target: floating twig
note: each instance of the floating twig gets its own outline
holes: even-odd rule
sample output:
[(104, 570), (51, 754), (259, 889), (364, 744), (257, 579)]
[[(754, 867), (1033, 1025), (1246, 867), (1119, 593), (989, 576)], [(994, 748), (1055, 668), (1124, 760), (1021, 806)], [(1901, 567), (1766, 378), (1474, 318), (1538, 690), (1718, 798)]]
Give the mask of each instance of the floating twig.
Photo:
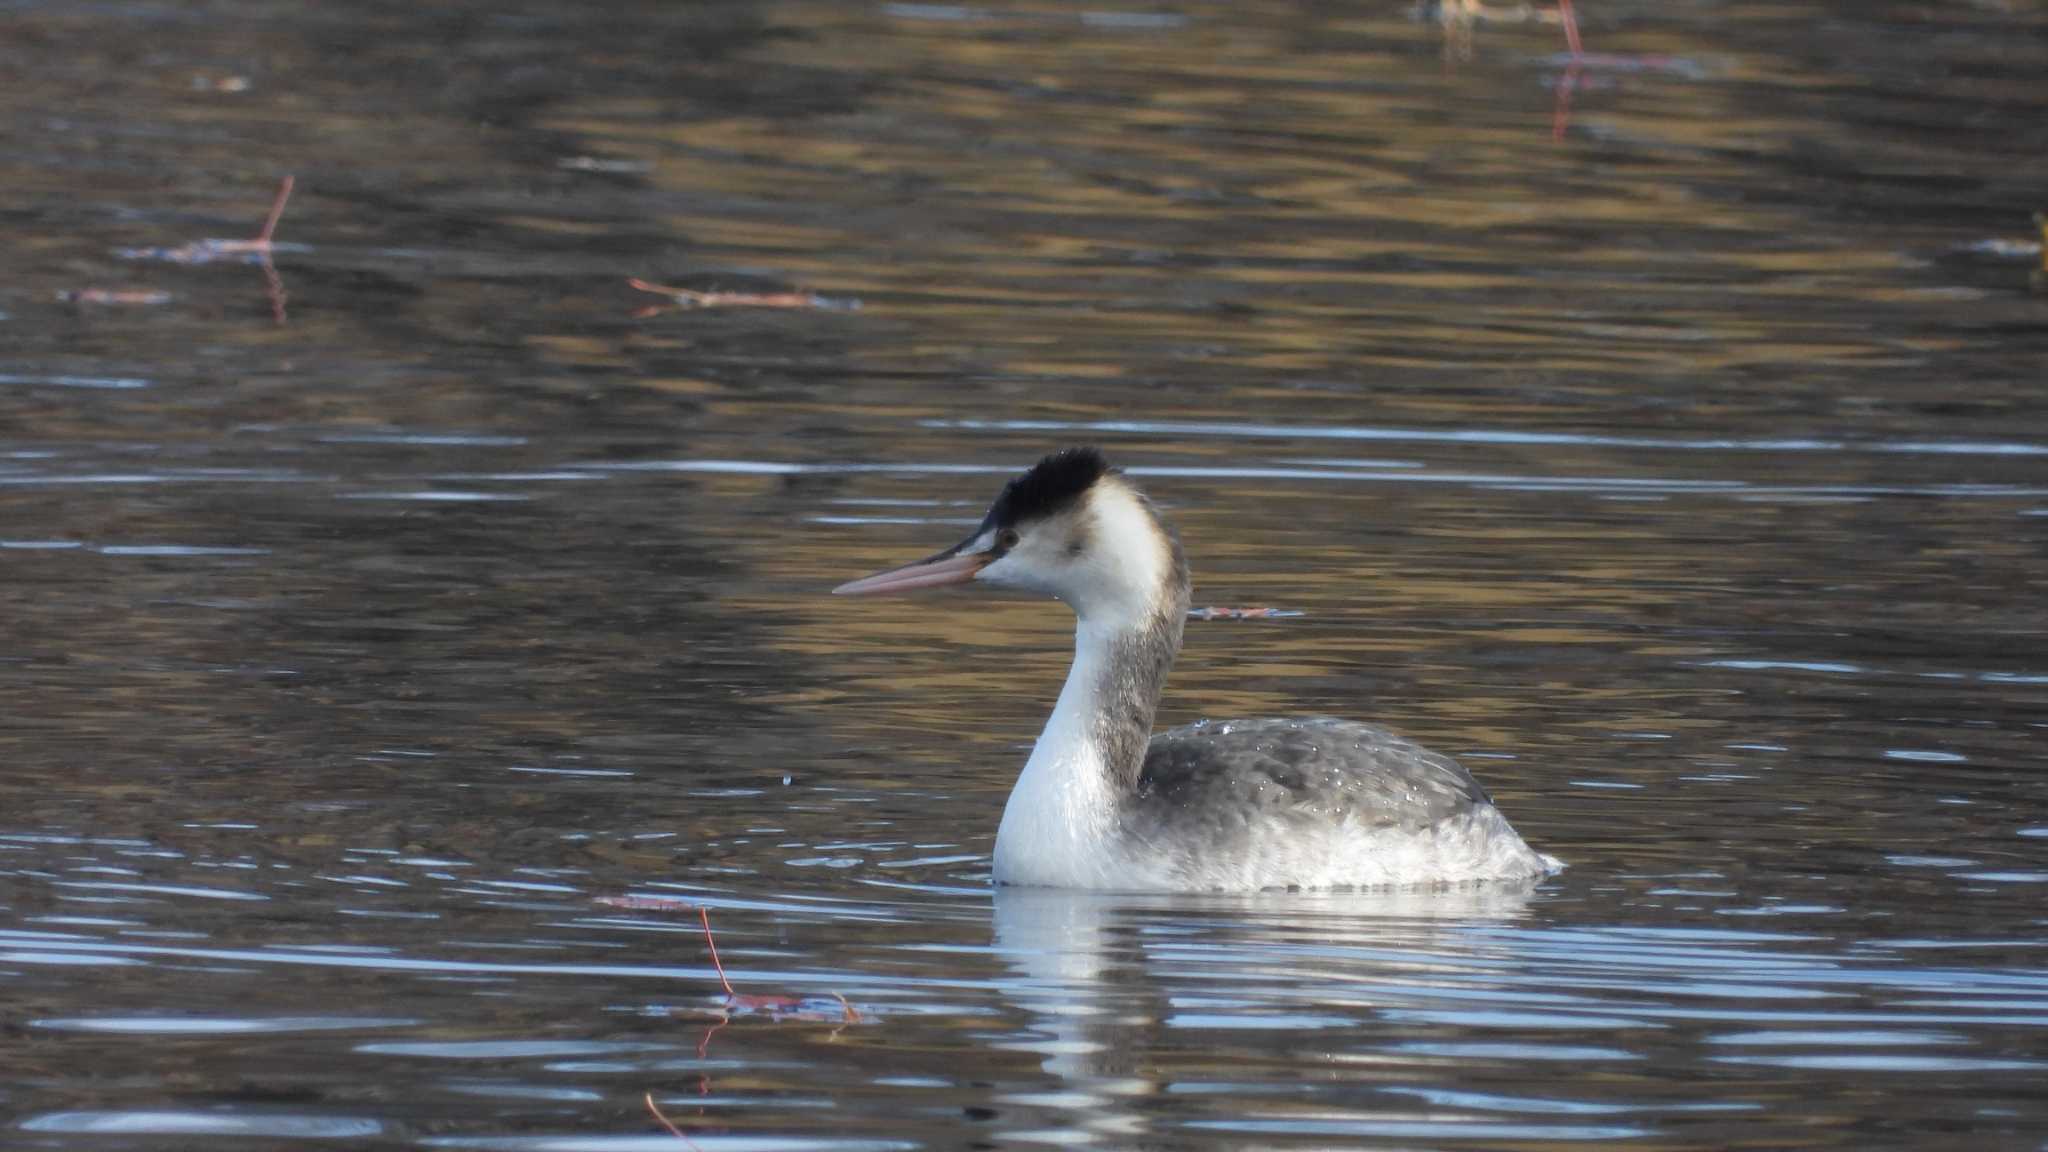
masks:
[[(595, 902), (609, 907), (666, 912), (694, 912), (698, 915), (711, 961), (726, 998), (721, 1010), (728, 1013), (733, 1010), (764, 1013), (777, 1020), (826, 1018), (819, 1009), (810, 1006), (817, 1001), (799, 997), (740, 993), (733, 986), (723, 965), (709, 920), (707, 906), (675, 898), (642, 896), (597, 897)], [(851, 1012), (853, 1021), (859, 1023), (860, 1017), (843, 998), (834, 992), (841, 1010), (831, 1015), (842, 1020)]]
[(116, 254), (123, 259), (154, 260), (187, 265), (208, 264), (220, 259), (253, 257), (263, 273), (275, 323), (286, 323), (286, 304), (288, 296), (272, 258), (277, 246), (274, 239), (276, 229), (295, 186), (295, 177), (287, 173), (281, 181), (261, 230), (255, 237), (245, 240), (201, 239), (176, 248), (142, 248), (118, 250)]
[[(732, 1022), (734, 1009), (764, 1011), (774, 1020), (801, 1019), (820, 1019), (821, 1013), (804, 1008), (805, 1001), (794, 997), (745, 995), (735, 991), (727, 975), (717, 948), (706, 906), (663, 897), (597, 897), (597, 903), (612, 907), (671, 911), (693, 909), (697, 912), (712, 963), (726, 997), (715, 1018), (699, 1039), (695, 1052), (699, 1063), (708, 1062), (708, 1050), (713, 1038)], [(846, 1027), (863, 1022), (863, 1017), (845, 996), (835, 991), (831, 994), (838, 1004), (837, 1025), (828, 1038), (835, 1039)], [(695, 1143), (662, 1112), (650, 1092), (643, 1094), (647, 1109), (669, 1133), (696, 1149)], [(709, 1071), (700, 1071), (699, 1094), (708, 1096), (710, 1089)]]
[(587, 156), (575, 156), (557, 160), (557, 167), (566, 170), (595, 172), (611, 174), (645, 174), (652, 166), (645, 161)]
[(664, 897), (630, 896), (600, 897), (595, 898), (596, 903), (610, 907), (634, 910), (687, 911), (695, 910), (698, 906), (688, 901), (675, 898)]
[(172, 298), (171, 293), (154, 290), (128, 290), (89, 288), (85, 289), (60, 291), (55, 294), (57, 301), (82, 305), (137, 306), (158, 305), (169, 302)]
[(1291, 618), (1305, 615), (1303, 611), (1259, 606), (1231, 607), (1220, 606), (1216, 607), (1191, 608), (1186, 615), (1188, 619), (1201, 621), (1224, 620), (1246, 620)]
[(126, 259), (152, 260), (191, 265), (204, 264), (228, 257), (253, 256), (264, 258), (275, 251), (275, 230), (295, 186), (295, 177), (288, 175), (283, 177), (261, 230), (254, 238), (240, 240), (211, 238), (202, 239), (174, 248), (140, 248), (119, 250), (117, 254)]
[[(629, 278), (627, 284), (636, 290), (667, 297), (671, 305), (680, 310), (719, 308), (748, 308), (847, 311), (860, 309), (860, 300), (838, 299), (802, 292), (756, 293), (694, 290), (660, 284), (637, 278)], [(633, 315), (637, 318), (658, 314), (665, 309), (656, 306), (637, 310)]]

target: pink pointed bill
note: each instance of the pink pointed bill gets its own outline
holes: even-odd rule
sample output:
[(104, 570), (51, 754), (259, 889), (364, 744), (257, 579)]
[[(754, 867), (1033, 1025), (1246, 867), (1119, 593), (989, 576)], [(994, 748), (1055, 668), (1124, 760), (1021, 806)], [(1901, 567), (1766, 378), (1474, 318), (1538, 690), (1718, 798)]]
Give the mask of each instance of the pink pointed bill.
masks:
[(834, 595), (885, 595), (968, 582), (994, 558), (987, 551), (943, 555), (903, 566), (840, 585), (832, 590)]

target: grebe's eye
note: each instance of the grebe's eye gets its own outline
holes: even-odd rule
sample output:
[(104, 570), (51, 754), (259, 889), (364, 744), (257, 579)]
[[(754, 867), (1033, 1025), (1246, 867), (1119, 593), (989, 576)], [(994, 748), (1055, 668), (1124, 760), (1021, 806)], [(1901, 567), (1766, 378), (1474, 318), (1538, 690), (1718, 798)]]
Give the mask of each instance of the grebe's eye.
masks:
[(1014, 529), (1005, 528), (1000, 530), (997, 534), (995, 543), (999, 551), (1007, 551), (1015, 547), (1019, 540), (1019, 535)]

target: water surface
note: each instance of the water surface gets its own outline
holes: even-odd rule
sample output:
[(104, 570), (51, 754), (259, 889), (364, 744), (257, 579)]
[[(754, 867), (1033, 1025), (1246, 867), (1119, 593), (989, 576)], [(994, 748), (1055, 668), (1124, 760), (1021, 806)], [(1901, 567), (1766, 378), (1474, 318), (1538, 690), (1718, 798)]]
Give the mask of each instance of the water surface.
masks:
[[(2048, 15), (2032, 4), (1581, 4), (1579, 60), (1553, 23), (1450, 23), (1400, 6), (930, 4), (13, 6), (0, 326), (0, 991), (0, 1143), (28, 1148), (674, 1148), (644, 1096), (706, 1152), (1027, 1146), (2040, 1148), (2048, 1137), (2048, 784), (2043, 544), (2048, 542), (2048, 330), (2032, 211), (2048, 207)], [(1003, 797), (1065, 669), (1070, 621), (1055, 604), (960, 595), (886, 603), (831, 600), (833, 583), (951, 543), (1011, 470), (1075, 440), (1105, 444), (1178, 522), (1206, 605), (1285, 607), (1297, 617), (1194, 623), (1161, 719), (1321, 711), (1377, 719), (1468, 761), (1529, 840), (1571, 866), (1541, 883), (1460, 891), (1189, 897), (990, 893), (987, 861)], [(269, 255), (201, 242), (254, 237), (283, 175), (296, 177)], [(630, 280), (744, 299), (680, 308)], [(737, 1000), (722, 990), (695, 908), (705, 908)]]

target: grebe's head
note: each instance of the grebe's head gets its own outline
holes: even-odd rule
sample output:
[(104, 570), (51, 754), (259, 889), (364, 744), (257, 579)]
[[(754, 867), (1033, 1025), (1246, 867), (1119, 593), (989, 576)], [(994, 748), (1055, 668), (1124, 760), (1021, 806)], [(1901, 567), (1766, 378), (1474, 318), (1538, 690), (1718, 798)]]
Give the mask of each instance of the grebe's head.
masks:
[(1184, 609), (1187, 577), (1178, 544), (1147, 498), (1110, 466), (1097, 449), (1081, 446), (1050, 455), (1006, 485), (975, 530), (962, 542), (929, 558), (834, 588), (837, 595), (889, 594), (971, 581), (1050, 594), (1067, 603), (1084, 620), (1140, 622), (1177, 603)]

